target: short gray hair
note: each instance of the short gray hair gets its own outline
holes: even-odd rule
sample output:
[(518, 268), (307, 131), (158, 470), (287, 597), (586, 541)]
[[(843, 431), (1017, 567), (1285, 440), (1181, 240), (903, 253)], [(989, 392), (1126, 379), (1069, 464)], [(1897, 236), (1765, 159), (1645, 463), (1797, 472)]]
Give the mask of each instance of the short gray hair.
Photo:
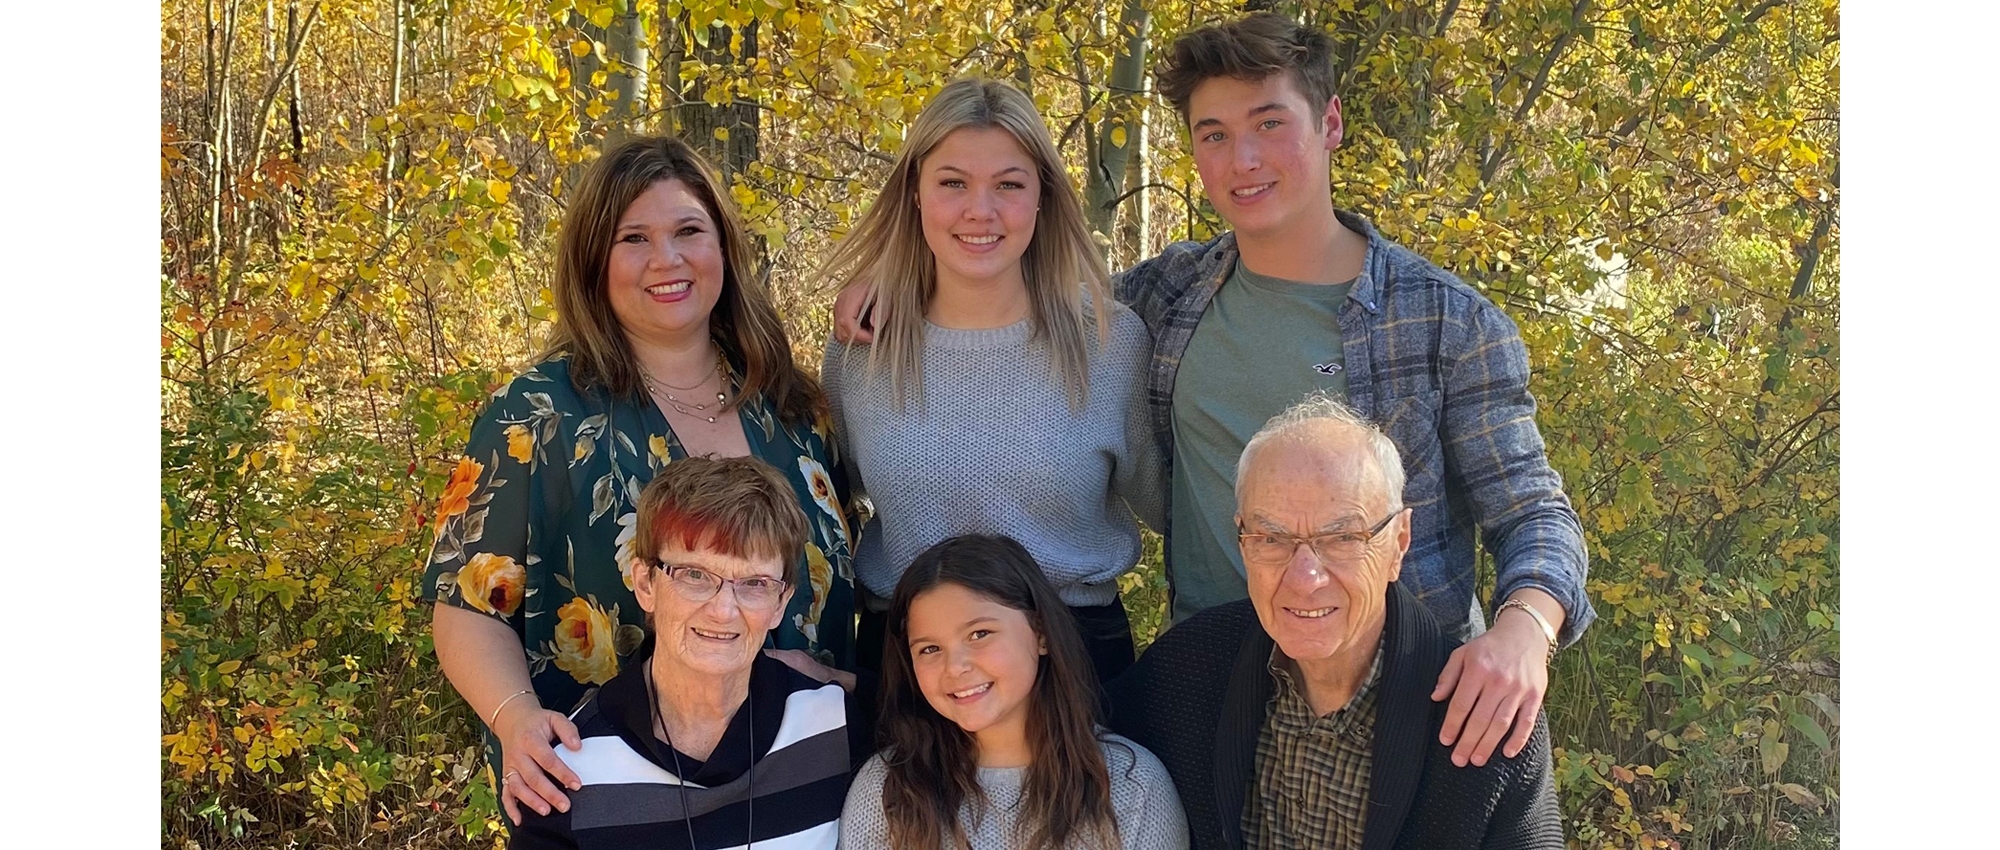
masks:
[(1365, 433), (1368, 447), (1376, 459), (1384, 480), (1391, 512), (1403, 510), (1403, 494), (1406, 478), (1397, 447), (1386, 434), (1352, 408), (1324, 393), (1316, 392), (1268, 420), (1247, 442), (1239, 458), (1233, 484), (1239, 487), (1253, 455), (1263, 444), (1275, 438), (1282, 437), (1316, 422), (1335, 422), (1358, 429)]

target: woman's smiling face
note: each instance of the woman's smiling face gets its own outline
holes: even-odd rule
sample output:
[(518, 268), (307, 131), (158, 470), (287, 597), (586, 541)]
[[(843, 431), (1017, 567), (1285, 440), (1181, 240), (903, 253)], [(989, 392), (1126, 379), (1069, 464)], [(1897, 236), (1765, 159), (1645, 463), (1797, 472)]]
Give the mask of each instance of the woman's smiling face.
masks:
[(698, 196), (680, 179), (666, 179), (653, 184), (623, 211), (615, 232), (606, 271), (607, 298), (624, 334), (659, 345), (686, 335), (707, 336), (709, 316), (721, 297), (725, 276), (725, 262), (719, 226)]
[(966, 127), (951, 132), (920, 161), (917, 198), (924, 237), (936, 260), (940, 281), (979, 283), (1020, 277), (1020, 260), (1035, 232), (1041, 187), (1034, 161), (1012, 135), (997, 127)]
[(1025, 732), (1028, 706), (1034, 692), (1045, 644), (1024, 613), (964, 587), (947, 582), (922, 593), (911, 601), (907, 617), (908, 649), (919, 688), (934, 710), (976, 738), (997, 734), (1017, 742)]

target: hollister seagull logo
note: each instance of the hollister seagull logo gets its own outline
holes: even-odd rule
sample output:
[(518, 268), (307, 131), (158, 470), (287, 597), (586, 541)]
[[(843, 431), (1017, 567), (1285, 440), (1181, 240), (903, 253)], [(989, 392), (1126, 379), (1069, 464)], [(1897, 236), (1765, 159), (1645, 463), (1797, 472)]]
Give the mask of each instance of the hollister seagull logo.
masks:
[(1332, 375), (1341, 371), (1343, 367), (1341, 363), (1335, 362), (1314, 364), (1313, 368), (1317, 372), (1324, 375)]

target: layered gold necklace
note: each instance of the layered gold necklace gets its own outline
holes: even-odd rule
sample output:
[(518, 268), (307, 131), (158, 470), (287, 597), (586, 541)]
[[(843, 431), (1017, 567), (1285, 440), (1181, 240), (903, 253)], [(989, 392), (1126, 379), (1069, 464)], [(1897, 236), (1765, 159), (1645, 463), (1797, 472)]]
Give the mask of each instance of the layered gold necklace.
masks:
[[(669, 407), (684, 415), (702, 419), (711, 424), (730, 407), (730, 400), (727, 392), (729, 388), (727, 364), (719, 349), (714, 368), (693, 385), (686, 387), (676, 387), (654, 377), (642, 365), (639, 370), (643, 381), (656, 399), (665, 401)], [(715, 394), (715, 401), (696, 403), (682, 400), (674, 395), (674, 391), (688, 393), (699, 390), (708, 383), (710, 377), (722, 377), (720, 387)]]

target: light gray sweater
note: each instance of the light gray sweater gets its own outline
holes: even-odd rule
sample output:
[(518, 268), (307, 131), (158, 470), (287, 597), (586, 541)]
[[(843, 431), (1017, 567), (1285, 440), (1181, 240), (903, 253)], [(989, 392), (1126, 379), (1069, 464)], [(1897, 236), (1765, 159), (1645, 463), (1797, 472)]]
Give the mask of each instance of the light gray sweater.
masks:
[[(1186, 819), (1173, 784), (1162, 763), (1151, 752), (1116, 734), (1100, 731), (1100, 742), (1111, 783), (1110, 796), (1122, 850), (1184, 850), (1190, 846)], [(971, 847), (983, 850), (1021, 847), (1028, 837), (1014, 832), (1027, 768), (978, 768), (977, 779), (988, 798), (985, 812), (975, 813), (969, 800), (959, 815)], [(888, 825), (883, 812), (882, 789), (886, 771), (883, 755), (874, 755), (853, 779), (842, 814), (839, 841), (840, 850), (888, 848)]]
[(1067, 605), (1107, 605), (1116, 598), (1117, 578), (1137, 563), (1141, 544), (1133, 513), (1156, 529), (1162, 522), (1164, 488), (1142, 393), (1151, 340), (1142, 322), (1123, 305), (1111, 304), (1110, 335), (1100, 350), (1091, 326), (1087, 402), (1080, 410), (1072, 408), (1046, 342), (1032, 338), (1031, 319), (988, 331), (949, 329), (925, 323), (922, 393), (909, 393), (898, 411), (886, 366), (870, 372), (869, 349), (828, 341), (822, 376), (852, 480), (876, 508), (854, 559), (857, 576), (871, 594), (886, 600), (911, 560), (929, 546), (960, 533), (1003, 534), (1018, 540), (1037, 559)]

